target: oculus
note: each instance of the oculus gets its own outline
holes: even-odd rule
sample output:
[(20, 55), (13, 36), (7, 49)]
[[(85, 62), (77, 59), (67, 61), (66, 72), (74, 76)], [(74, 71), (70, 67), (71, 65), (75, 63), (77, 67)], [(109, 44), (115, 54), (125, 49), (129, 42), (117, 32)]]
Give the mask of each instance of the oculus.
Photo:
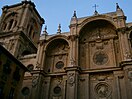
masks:
[(55, 67), (58, 69), (62, 69), (64, 67), (64, 63), (61, 61), (60, 61), (56, 63)]
[(61, 88), (58, 86), (56, 86), (53, 90), (54, 93), (58, 95), (59, 94), (61, 93)]
[(31, 90), (27, 87), (24, 87), (21, 92), (23, 92), (21, 93), (25, 96), (29, 95), (30, 91)]
[(96, 52), (93, 57), (93, 59), (94, 63), (98, 65), (102, 65), (106, 63), (108, 61), (108, 57), (107, 54), (103, 53), (105, 52), (100, 51), (98, 52)]

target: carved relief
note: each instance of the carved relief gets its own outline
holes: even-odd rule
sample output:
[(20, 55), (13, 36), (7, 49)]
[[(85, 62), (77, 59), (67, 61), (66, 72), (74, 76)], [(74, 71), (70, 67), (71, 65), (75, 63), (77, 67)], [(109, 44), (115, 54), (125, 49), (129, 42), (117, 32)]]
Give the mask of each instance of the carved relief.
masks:
[(93, 81), (99, 81), (112, 80), (113, 78), (112, 74), (110, 73), (98, 73), (96, 74), (90, 75), (90, 80)]
[(100, 83), (96, 85), (95, 88), (95, 92), (97, 96), (101, 98), (105, 98), (109, 97), (111, 93), (111, 89), (109, 85), (106, 83)]
[(128, 77), (131, 82), (132, 80), (132, 70), (130, 71), (128, 71)]
[(96, 52), (93, 57), (93, 62), (97, 65), (101, 65), (105, 64), (108, 60), (108, 58), (107, 54), (103, 53), (105, 52), (100, 51), (98, 52)]
[(55, 86), (57, 87), (54, 87), (53, 91), (55, 96), (60, 96), (62, 91), (61, 87), (59, 86)]
[(32, 86), (35, 87), (37, 85), (38, 81), (38, 76), (33, 76), (32, 82)]
[(68, 84), (72, 87), (75, 82), (75, 77), (74, 79), (75, 74), (74, 73), (70, 73), (69, 75), (68, 73)]

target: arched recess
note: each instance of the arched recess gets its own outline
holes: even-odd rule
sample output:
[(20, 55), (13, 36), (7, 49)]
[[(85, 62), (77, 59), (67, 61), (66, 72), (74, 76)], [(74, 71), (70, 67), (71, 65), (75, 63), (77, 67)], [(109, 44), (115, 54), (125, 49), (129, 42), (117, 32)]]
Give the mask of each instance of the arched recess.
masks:
[(38, 22), (33, 18), (32, 17), (27, 26), (27, 36), (31, 38), (30, 39), (36, 43), (38, 41), (40, 33), (40, 28)]
[[(110, 39), (113, 39), (117, 37), (116, 28), (110, 21), (102, 19), (98, 19), (96, 20), (90, 21), (82, 27), (79, 33), (79, 66), (81, 66), (83, 68), (91, 68), (90, 65), (98, 65), (92, 62), (95, 62), (93, 61), (93, 57), (96, 52), (101, 51), (107, 53), (108, 48), (109, 48), (113, 47), (108, 43), (110, 43)], [(110, 53), (108, 51), (108, 56), (112, 54), (111, 53), (114, 53), (110, 51)], [(107, 44), (107, 48), (106, 46)]]
[(64, 67), (66, 67), (68, 63), (69, 59), (68, 61), (69, 57), (69, 46), (68, 42), (64, 39), (60, 38), (57, 38), (51, 41), (50, 42), (46, 47), (45, 63), (44, 64), (44, 71), (49, 73), (50, 72), (56, 72), (63, 71)]
[(105, 15), (97, 15), (99, 16), (95, 16), (89, 17), (83, 21), (80, 25), (79, 34), (80, 32), (84, 26), (91, 22), (98, 20), (104, 20), (108, 22), (114, 26), (115, 28), (119, 28), (118, 27), (114, 22), (112, 17)]
[(11, 12), (13, 13), (8, 13), (2, 20), (2, 22), (1, 27), (2, 31), (9, 31), (14, 29), (17, 25), (17, 19), (18, 21), (17, 17), (17, 13), (15, 12)]

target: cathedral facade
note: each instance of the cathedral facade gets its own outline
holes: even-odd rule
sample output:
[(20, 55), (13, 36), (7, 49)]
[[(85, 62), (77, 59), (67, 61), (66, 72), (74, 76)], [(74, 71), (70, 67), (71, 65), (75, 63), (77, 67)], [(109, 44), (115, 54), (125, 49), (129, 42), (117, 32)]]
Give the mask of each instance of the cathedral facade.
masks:
[(23, 84), (18, 96), (18, 99), (131, 99), (132, 95), (132, 31), (132, 23), (127, 23), (125, 14), (118, 4), (116, 6), (116, 11), (108, 13), (100, 14), (96, 11), (95, 11), (94, 15), (80, 18), (77, 17), (76, 12), (72, 16), (69, 27), (69, 32), (61, 32), (61, 26), (59, 25), (57, 33), (53, 35), (48, 34), (46, 27), (41, 36), (40, 34), (41, 30), (44, 20), (39, 14), (35, 7), (34, 3), (30, 1), (22, 1), (21, 3), (9, 6), (4, 6), (2, 9), (3, 12), (1, 16), (0, 27), (0, 43), (13, 55), (31, 71), (26, 73), (24, 79)]

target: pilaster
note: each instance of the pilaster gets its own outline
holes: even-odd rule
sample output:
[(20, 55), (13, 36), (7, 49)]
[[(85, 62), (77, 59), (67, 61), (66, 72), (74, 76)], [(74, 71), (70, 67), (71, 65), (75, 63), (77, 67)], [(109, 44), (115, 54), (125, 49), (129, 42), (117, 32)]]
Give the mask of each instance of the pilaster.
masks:
[(67, 94), (66, 95), (66, 99), (77, 99), (78, 85), (78, 77), (80, 69), (79, 67), (75, 66), (71, 67), (66, 67), (65, 69), (67, 73), (67, 86), (66, 90), (67, 88), (66, 92)]
[(126, 28), (120, 28), (122, 29), (118, 29), (119, 39), (120, 46), (121, 56), (121, 61), (131, 60), (130, 54), (130, 50), (129, 46), (128, 39), (127, 35), (125, 31), (126, 31)]

